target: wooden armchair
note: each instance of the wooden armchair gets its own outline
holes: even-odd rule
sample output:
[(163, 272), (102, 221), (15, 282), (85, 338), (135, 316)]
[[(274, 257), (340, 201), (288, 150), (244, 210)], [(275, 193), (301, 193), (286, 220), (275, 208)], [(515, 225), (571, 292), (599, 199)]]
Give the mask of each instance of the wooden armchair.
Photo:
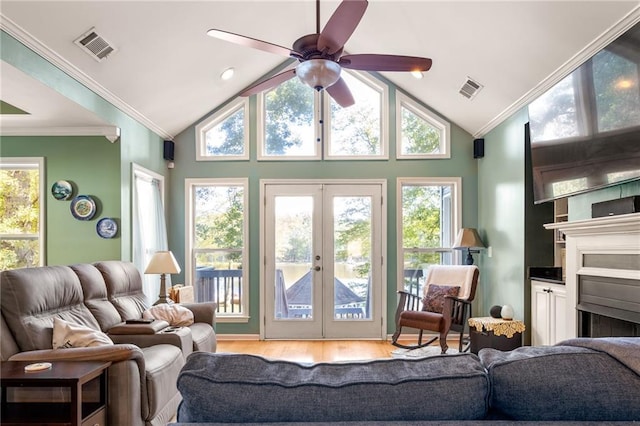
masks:
[[(392, 344), (399, 347), (411, 349), (427, 346), (439, 338), (443, 355), (448, 350), (447, 336), (450, 331), (460, 332), (459, 349), (460, 353), (469, 349), (468, 341), (463, 350), (464, 332), (467, 320), (471, 315), (471, 303), (474, 299), (480, 270), (474, 265), (432, 265), (427, 271), (425, 278), (424, 293), (422, 297), (399, 290), (399, 301), (396, 313), (396, 330), (392, 337)], [(419, 329), (417, 345), (403, 345), (398, 342), (403, 327)], [(439, 333), (435, 336), (423, 343), (423, 334), (425, 330)]]

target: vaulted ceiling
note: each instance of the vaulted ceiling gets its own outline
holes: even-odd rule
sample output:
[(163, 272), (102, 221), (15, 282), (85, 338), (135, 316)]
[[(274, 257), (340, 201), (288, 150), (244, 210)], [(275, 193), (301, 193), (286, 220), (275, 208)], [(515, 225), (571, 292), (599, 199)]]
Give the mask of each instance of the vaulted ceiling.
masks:
[[(310, 0), (193, 1), (24, 1), (2, 0), (1, 28), (12, 35), (165, 138), (171, 138), (281, 64), (283, 57), (208, 37), (205, 32), (213, 27), (289, 47), (300, 36), (315, 32), (315, 2)], [(384, 77), (428, 106), (475, 136), (481, 136), (514, 112), (525, 105), (622, 32), (640, 19), (639, 1), (472, 1), (370, 0), (364, 17), (344, 48), (349, 53), (381, 53), (430, 57), (433, 61), (433, 67), (419, 80), (406, 73), (383, 73)], [(99, 127), (108, 124), (2, 61), (0, 100), (31, 113), (28, 117), (2, 115), (0, 123), (3, 134), (16, 127), (90, 126)], [(92, 28), (117, 50), (100, 63), (80, 49), (73, 41)], [(458, 92), (469, 77), (484, 86), (472, 100), (463, 97)], [(322, 27), (340, 2), (322, 0), (320, 15)], [(221, 80), (220, 73), (230, 67), (236, 68), (232, 80)]]

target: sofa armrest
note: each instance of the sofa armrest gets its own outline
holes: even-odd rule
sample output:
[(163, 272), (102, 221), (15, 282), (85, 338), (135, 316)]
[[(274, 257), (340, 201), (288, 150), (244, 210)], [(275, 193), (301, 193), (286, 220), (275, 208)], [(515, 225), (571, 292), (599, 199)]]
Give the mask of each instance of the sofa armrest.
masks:
[(194, 316), (194, 322), (201, 322), (209, 324), (213, 327), (215, 324), (215, 316), (217, 308), (217, 303), (213, 302), (201, 302), (199, 303), (185, 303), (181, 305), (187, 308), (193, 312)]
[(168, 344), (178, 347), (182, 352), (185, 359), (193, 350), (193, 337), (189, 327), (168, 327), (156, 333), (152, 334), (108, 334), (115, 344), (132, 344), (142, 348), (163, 344)]
[(106, 361), (115, 362), (129, 360), (134, 360), (138, 363), (144, 366), (144, 360), (142, 352), (139, 347), (131, 344), (115, 344), (117, 345), (98, 346), (81, 348), (51, 349), (28, 351), (19, 353), (12, 356), (9, 360), (14, 361)]
[(162, 320), (155, 320), (150, 323), (121, 323), (112, 327), (107, 331), (111, 338), (113, 335), (153, 335), (169, 327), (169, 322)]

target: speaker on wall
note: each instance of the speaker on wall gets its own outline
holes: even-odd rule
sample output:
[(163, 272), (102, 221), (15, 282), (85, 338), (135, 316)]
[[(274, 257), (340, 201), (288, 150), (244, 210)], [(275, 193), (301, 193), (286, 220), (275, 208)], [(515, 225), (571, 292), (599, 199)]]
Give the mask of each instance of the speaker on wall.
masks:
[(482, 138), (478, 139), (474, 139), (473, 144), (473, 158), (480, 158), (484, 157), (484, 140), (485, 139)]
[(173, 161), (174, 159), (174, 146), (175, 146), (174, 142), (169, 140), (165, 140), (164, 142), (163, 157), (166, 160)]

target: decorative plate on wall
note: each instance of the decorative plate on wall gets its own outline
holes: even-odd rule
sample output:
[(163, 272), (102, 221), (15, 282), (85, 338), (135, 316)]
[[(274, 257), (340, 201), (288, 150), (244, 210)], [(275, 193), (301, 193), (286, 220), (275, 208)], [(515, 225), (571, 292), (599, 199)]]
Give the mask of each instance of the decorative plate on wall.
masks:
[(64, 180), (60, 180), (55, 182), (52, 186), (51, 190), (53, 197), (57, 200), (67, 200), (71, 198), (73, 192), (73, 188), (70, 182)]
[(89, 220), (93, 218), (96, 212), (96, 205), (94, 201), (90, 196), (84, 195), (79, 195), (72, 200), (70, 207), (71, 212), (74, 217), (79, 220)]
[(117, 234), (118, 228), (117, 222), (112, 218), (103, 218), (98, 221), (96, 226), (96, 230), (99, 236), (106, 239), (114, 238)]

